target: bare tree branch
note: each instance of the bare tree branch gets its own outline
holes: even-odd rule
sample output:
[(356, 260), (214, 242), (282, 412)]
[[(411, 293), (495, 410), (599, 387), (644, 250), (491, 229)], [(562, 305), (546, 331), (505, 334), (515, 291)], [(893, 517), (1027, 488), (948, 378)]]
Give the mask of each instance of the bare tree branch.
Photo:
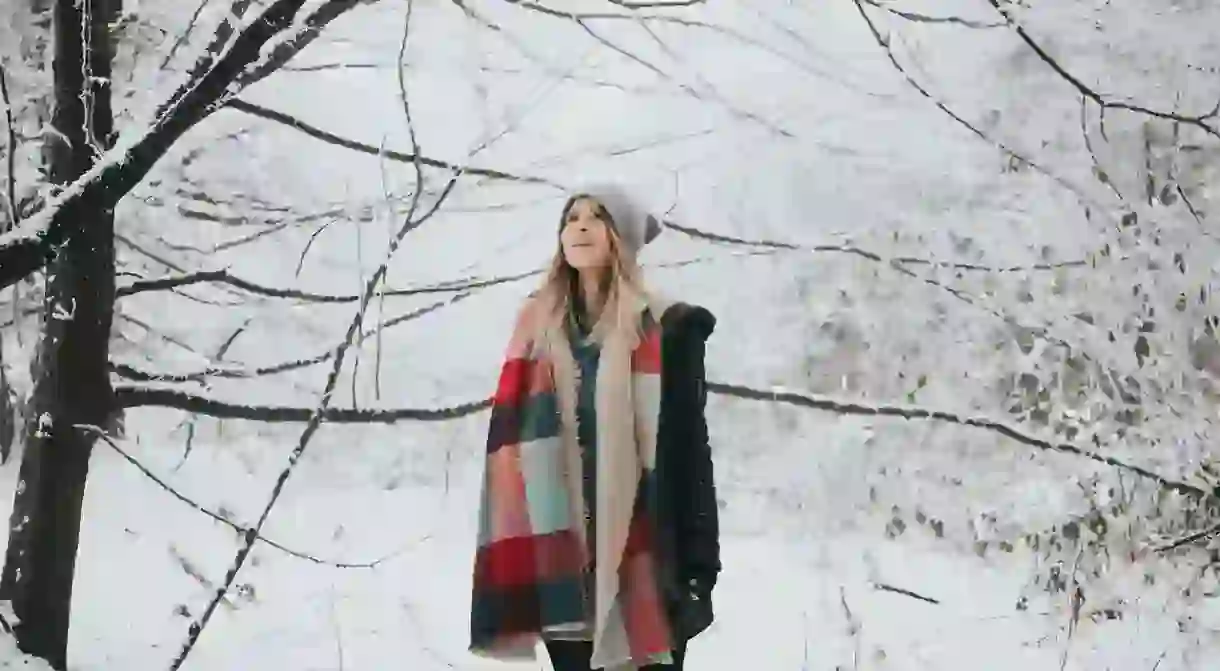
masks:
[[(92, 431), (125, 460), (148, 478), (161, 489), (176, 499), (215, 521), (227, 526), (244, 537), (251, 532), (251, 528), (233, 521), (229, 517), (208, 508), (181, 493), (155, 474), (150, 469), (119, 446), (102, 430)], [(259, 533), (254, 533), (256, 539), (286, 554), (315, 564), (344, 569), (372, 569), (403, 552), (400, 550), (372, 561), (360, 562), (345, 562), (323, 559), (307, 553), (290, 548)]]
[(934, 598), (926, 596), (904, 588), (893, 586), (885, 583), (873, 582), (874, 588), (881, 591), (885, 591), (910, 597), (922, 601), (933, 604), (940, 604), (940, 601)]
[[(214, 367), (192, 373), (180, 374), (155, 374), (141, 371), (129, 365), (112, 363), (111, 370), (124, 378), (141, 381), (158, 382), (201, 382), (210, 377), (236, 379), (243, 379), (278, 374), (307, 367), (330, 360), (337, 355), (342, 346), (341, 345), (316, 356), (253, 369), (237, 367), (228, 368)], [(470, 296), (472, 292), (466, 292), (453, 297), (396, 317), (382, 323), (381, 328), (389, 328), (421, 317), (439, 309), (456, 303)], [(377, 331), (365, 331), (356, 342), (357, 345), (374, 336)]]
[(16, 195), (15, 156), (18, 148), (13, 111), (7, 84), (7, 78), (5, 68), (0, 63), (0, 102), (4, 104), (7, 133), (6, 146), (6, 198), (10, 215), (7, 222), (0, 226), (0, 234), (16, 227), (20, 222), (20, 213)]
[(1220, 138), (1220, 129), (1206, 122), (1216, 119), (1220, 114), (1220, 101), (1207, 113), (1195, 116), (1189, 116), (1156, 110), (1141, 106), (1109, 99), (1090, 87), (1070, 72), (1041, 47), (998, 0), (987, 0), (1001, 14), (1007, 23), (1040, 59), (1080, 93), (1104, 109), (1119, 109), (1157, 118), (1174, 121), (1196, 127), (1215, 137)]
[(1105, 170), (1103, 169), (1094, 149), (1088, 129), (1087, 119), (1088, 99), (1082, 95), (1081, 100), (1080, 126), (1083, 140), (1092, 162), (1095, 176), (1113, 192), (1120, 202), (1126, 204), (1126, 199)]
[(1168, 552), (1201, 541), (1208, 540), (1220, 534), (1220, 523), (1216, 523), (1206, 529), (1190, 534), (1171, 542), (1155, 548), (1155, 552), (1162, 553)]
[[(782, 404), (846, 415), (898, 418), (908, 420), (928, 420), (976, 428), (999, 434), (1018, 443), (1044, 451), (1072, 455), (1138, 475), (1166, 489), (1197, 499), (1211, 499), (1213, 494), (1198, 486), (1165, 477), (1139, 466), (1068, 443), (1056, 443), (1026, 433), (1004, 422), (926, 408), (868, 404), (791, 391), (766, 390), (728, 383), (708, 381), (708, 393), (741, 399)], [(235, 405), (171, 390), (119, 386), (115, 391), (124, 407), (163, 406), (216, 417), (279, 422), (307, 422), (315, 410), (304, 408)], [(325, 421), (341, 423), (395, 423), (401, 421), (444, 421), (466, 417), (490, 408), (491, 398), (435, 409), (327, 409)], [(1220, 533), (1220, 524), (1217, 529), (1197, 535)]]
[(895, 9), (877, 0), (861, 0), (871, 6), (911, 22), (933, 24), (954, 24), (974, 29), (985, 29), (1002, 28), (1007, 24), (1000, 22), (991, 23), (966, 19), (954, 16), (939, 17)]
[(1075, 267), (1085, 267), (1089, 264), (1083, 260), (1075, 260), (1049, 264), (1037, 264), (1006, 266), (989, 266), (977, 264), (940, 261), (916, 257), (883, 257), (876, 253), (856, 246), (831, 244), (804, 246), (788, 242), (767, 240), (751, 240), (704, 231), (693, 227), (684, 226), (668, 221), (663, 221), (664, 226), (694, 238), (707, 240), (713, 242), (793, 251), (838, 253), (854, 255), (874, 262), (903, 265), (919, 265), (963, 271), (998, 273), (1016, 273), (1053, 270)]
[(924, 419), (977, 428), (997, 433), (1017, 442), (1041, 450), (1074, 455), (1149, 479), (1165, 489), (1189, 496), (1205, 499), (1211, 497), (1211, 493), (1191, 484), (1166, 478), (1147, 469), (1067, 443), (1055, 443), (1027, 434), (1016, 428), (1000, 421), (983, 418), (969, 417), (950, 412), (917, 407), (905, 407), (886, 405), (871, 406), (858, 402), (842, 401), (795, 392), (762, 390), (728, 383), (707, 382), (708, 392), (745, 399), (781, 403), (795, 406), (828, 411), (838, 414), (902, 418), (909, 420)]
[[(281, 289), (264, 286), (233, 276), (226, 270), (213, 270), (172, 277), (135, 281), (117, 290), (118, 298), (151, 291), (158, 291), (203, 283), (221, 283), (244, 290), (252, 294), (317, 303), (347, 303), (360, 301), (360, 296), (350, 294), (342, 295), (319, 294), (291, 289)], [(444, 283), (408, 289), (383, 290), (378, 293), (389, 297), (396, 297), (443, 293), (455, 293), (476, 288), (482, 288), (512, 281), (537, 274), (538, 270), (522, 274), (483, 280)]]
[(197, 350), (190, 345), (174, 337), (160, 332), (152, 326), (133, 316), (116, 312), (115, 318), (130, 323), (153, 335), (194, 355), (199, 356), (200, 354)]
[[(228, 102), (227, 107), (254, 116), (283, 124), (321, 141), (348, 149), (402, 163), (413, 164), (418, 160), (421, 165), (453, 171), (459, 167), (437, 159), (413, 155), (393, 150), (387, 150), (339, 136), (311, 125), (290, 115), (239, 99), (234, 99)], [(557, 186), (552, 182), (543, 178), (516, 175), (498, 170), (469, 167), (461, 167), (466, 174), (501, 180)]]

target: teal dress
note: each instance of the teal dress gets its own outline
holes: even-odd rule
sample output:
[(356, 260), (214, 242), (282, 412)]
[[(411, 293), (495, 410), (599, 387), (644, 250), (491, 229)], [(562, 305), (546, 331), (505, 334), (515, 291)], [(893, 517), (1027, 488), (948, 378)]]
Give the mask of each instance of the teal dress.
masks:
[(582, 455), (583, 491), (587, 509), (591, 513), (585, 518), (590, 543), (595, 536), (596, 521), (592, 513), (596, 508), (596, 475), (597, 425), (595, 393), (597, 372), (600, 356), (600, 346), (589, 338), (589, 331), (574, 314), (569, 320), (568, 337), (573, 355), (579, 371), (576, 408), (577, 440)]
[[(600, 345), (590, 339), (590, 330), (574, 312), (569, 315), (567, 334), (573, 356), (579, 371), (579, 381), (576, 398), (577, 442), (581, 452), (583, 479), (583, 495), (587, 512), (585, 520), (586, 535), (590, 556), (595, 558), (596, 520), (595, 516), (596, 506), (597, 424), (596, 407), (596, 382), (600, 353)], [(586, 574), (585, 607), (591, 605), (595, 564), (591, 561)], [(584, 610), (591, 615), (592, 609)]]

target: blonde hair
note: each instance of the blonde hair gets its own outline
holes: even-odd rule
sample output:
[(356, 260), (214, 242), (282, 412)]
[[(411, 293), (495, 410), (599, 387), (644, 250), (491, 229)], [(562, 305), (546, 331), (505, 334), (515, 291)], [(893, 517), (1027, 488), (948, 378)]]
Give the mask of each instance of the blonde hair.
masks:
[[(568, 214), (577, 201), (587, 199), (597, 204), (597, 216), (605, 223), (611, 249), (611, 262), (607, 270), (603, 287), (604, 305), (598, 320), (591, 331), (594, 340), (603, 341), (611, 332), (621, 330), (632, 339), (638, 337), (642, 328), (641, 313), (648, 296), (642, 277), (642, 273), (633, 254), (628, 252), (616, 230), (611, 216), (596, 198), (585, 194), (578, 194), (569, 198), (561, 213), (560, 231), (565, 224)], [(562, 328), (580, 288), (578, 271), (567, 262), (561, 245), (558, 245), (540, 289), (536, 292), (545, 325)]]

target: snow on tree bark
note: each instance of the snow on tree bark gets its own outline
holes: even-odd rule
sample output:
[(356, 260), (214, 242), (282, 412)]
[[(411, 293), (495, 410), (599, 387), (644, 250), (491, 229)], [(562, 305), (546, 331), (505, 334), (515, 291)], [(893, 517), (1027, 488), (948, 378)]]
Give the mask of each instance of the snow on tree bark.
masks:
[[(23, 652), (45, 659), (55, 669), (65, 669), (73, 580), (89, 459), (96, 435), (82, 426), (106, 426), (116, 404), (108, 373), (109, 344), (115, 291), (114, 205), (101, 190), (90, 190), (54, 214), (71, 231), (55, 254), (48, 279), (44, 308), (46, 317), (22, 462), (10, 523), (10, 537), (0, 584), (0, 594), (12, 602), (18, 622), (13, 631)], [(66, 186), (84, 175), (114, 140), (110, 82), (113, 49), (107, 23), (117, 15), (122, 0), (58, 0), (54, 15), (54, 110), (51, 122), (60, 136), (49, 142), (47, 156), (52, 184)]]

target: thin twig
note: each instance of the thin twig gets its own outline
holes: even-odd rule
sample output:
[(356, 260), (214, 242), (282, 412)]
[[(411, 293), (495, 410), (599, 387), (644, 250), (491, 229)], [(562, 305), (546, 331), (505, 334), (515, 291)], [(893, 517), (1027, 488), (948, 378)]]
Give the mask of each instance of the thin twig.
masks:
[[(161, 62), (158, 71), (165, 71), (180, 49), (189, 42), (200, 17), (211, 0), (200, 0), (183, 30), (179, 32), (170, 48), (166, 53)], [(203, 57), (197, 62), (191, 74), (195, 76), (199, 76), (201, 65), (205, 70), (208, 63), (204, 60), (215, 56), (210, 50), (205, 50)]]
[(871, 6), (913, 23), (940, 24), (954, 24), (973, 29), (990, 29), (1006, 27), (1004, 22), (985, 22), (953, 16), (933, 16), (896, 9), (876, 0), (861, 0)]
[(331, 623), (334, 630), (338, 671), (345, 671), (345, 661), (344, 648), (342, 638), (342, 632), (340, 626), (336, 607), (334, 590), (332, 585), (331, 593), (330, 614)]
[(1082, 136), (1086, 149), (1089, 153), (1094, 167), (1094, 173), (1099, 181), (1106, 185), (1116, 196), (1120, 202), (1126, 203), (1126, 199), (1102, 166), (1093, 147), (1087, 124), (1087, 98), (1081, 95), (1081, 104), (1080, 124)]
[(918, 600), (933, 604), (940, 604), (940, 601), (934, 598), (923, 595), (907, 589), (898, 587), (883, 583), (873, 583), (874, 588), (880, 590), (907, 596)]
[(861, 623), (856, 618), (853, 614), (848, 604), (846, 597), (845, 589), (841, 584), (840, 589), (840, 604), (847, 622), (847, 633), (851, 638), (853, 642), (853, 669), (859, 670), (860, 652), (860, 646), (859, 633), (862, 627)]
[(1085, 549), (1085, 543), (1077, 539), (1078, 551), (1072, 567), (1071, 576), (1071, 585), (1069, 595), (1069, 612), (1068, 633), (1061, 656), (1059, 671), (1065, 671), (1072, 642), (1078, 625), (1084, 598), (1082, 589), (1078, 581), (1078, 568)]

